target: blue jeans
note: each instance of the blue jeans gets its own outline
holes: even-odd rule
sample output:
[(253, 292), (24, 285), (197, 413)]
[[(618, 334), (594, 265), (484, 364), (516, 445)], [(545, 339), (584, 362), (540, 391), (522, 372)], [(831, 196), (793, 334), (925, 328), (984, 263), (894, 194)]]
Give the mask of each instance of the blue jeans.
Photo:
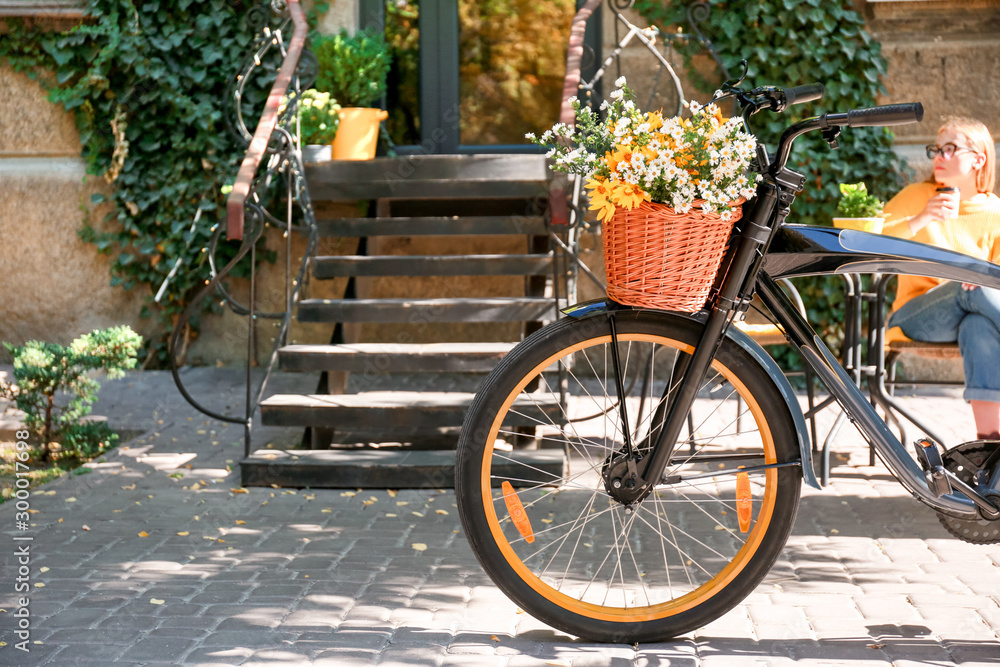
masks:
[(930, 342), (958, 342), (965, 371), (965, 400), (1000, 402), (1000, 290), (979, 287), (972, 290), (964, 290), (958, 282), (946, 282), (907, 302), (889, 318), (888, 326), (899, 326), (907, 337), (915, 341)]

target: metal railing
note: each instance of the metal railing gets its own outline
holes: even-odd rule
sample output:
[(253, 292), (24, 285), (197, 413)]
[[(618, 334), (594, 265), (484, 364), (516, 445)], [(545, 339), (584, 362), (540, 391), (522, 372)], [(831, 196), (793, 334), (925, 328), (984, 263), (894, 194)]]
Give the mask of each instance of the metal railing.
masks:
[[(309, 263), (318, 241), (317, 227), (302, 162), (297, 115), (298, 99), (315, 75), (315, 60), (305, 48), (307, 25), (299, 0), (272, 0), (269, 6), (257, 6), (250, 11), (248, 22), (258, 29), (254, 47), (225, 93), (234, 106), (234, 118), (229, 127), (248, 148), (227, 201), (225, 225), (216, 224), (207, 250), (211, 272), (204, 288), (188, 305), (175, 325), (169, 347), (173, 377), (180, 392), (198, 410), (217, 420), (244, 425), (244, 455), (250, 455), (253, 422), (278, 357), (278, 351), (287, 341), (294, 307), (304, 286)], [(235, 313), (247, 318), (246, 400), (244, 415), (238, 417), (221, 414), (200, 404), (185, 388), (178, 371), (178, 353), (183, 332), (191, 318), (201, 311), (204, 299), (219, 298)], [(286, 241), (285, 309), (277, 312), (258, 312), (256, 279), (257, 245), (269, 225), (283, 230)], [(280, 55), (281, 63), (254, 132), (250, 134), (244, 119), (243, 98), (252, 76), (260, 72), (268, 55)], [(258, 320), (279, 320), (280, 324), (269, 359), (258, 387), (254, 386), (253, 369), (256, 358), (256, 332)], [(224, 280), (244, 257), (249, 257), (249, 295), (247, 304), (240, 303), (229, 291)], [(242, 241), (236, 253), (222, 269), (216, 269), (215, 257), (223, 228), (227, 233), (227, 239)], [(308, 241), (296, 279), (292, 278), (292, 231), (305, 232)], [(277, 216), (267, 207), (277, 205), (285, 208)]]

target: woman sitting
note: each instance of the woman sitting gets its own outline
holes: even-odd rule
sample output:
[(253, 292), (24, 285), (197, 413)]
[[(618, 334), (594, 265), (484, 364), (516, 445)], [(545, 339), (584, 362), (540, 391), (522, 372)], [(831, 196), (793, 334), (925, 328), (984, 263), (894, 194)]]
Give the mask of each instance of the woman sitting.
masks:
[[(911, 184), (898, 193), (885, 207), (886, 222), (882, 233), (949, 249), (1000, 264), (1000, 199), (994, 194), (996, 157), (994, 141), (987, 127), (980, 122), (966, 118), (950, 118), (939, 128), (936, 145), (927, 146), (927, 153), (934, 163), (933, 176), (928, 182)], [(900, 276), (889, 326), (898, 326), (909, 339), (926, 342), (958, 342), (965, 371), (965, 399), (971, 404), (979, 438), (1000, 438), (1000, 291), (920, 276)]]

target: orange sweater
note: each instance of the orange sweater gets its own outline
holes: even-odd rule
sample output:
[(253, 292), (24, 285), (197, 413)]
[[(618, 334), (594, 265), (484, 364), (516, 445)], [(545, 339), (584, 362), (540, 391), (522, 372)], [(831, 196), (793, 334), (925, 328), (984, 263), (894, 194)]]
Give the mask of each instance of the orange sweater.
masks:
[[(885, 222), (882, 234), (907, 239), (948, 249), (1000, 264), (1000, 198), (990, 192), (984, 202), (961, 201), (958, 217), (946, 221), (934, 220), (914, 234), (908, 224), (911, 217), (921, 212), (929, 199), (934, 195), (937, 186), (933, 183), (924, 182), (908, 185), (887, 203), (884, 212)], [(945, 281), (937, 278), (900, 275), (893, 310), (898, 310), (902, 305)]]

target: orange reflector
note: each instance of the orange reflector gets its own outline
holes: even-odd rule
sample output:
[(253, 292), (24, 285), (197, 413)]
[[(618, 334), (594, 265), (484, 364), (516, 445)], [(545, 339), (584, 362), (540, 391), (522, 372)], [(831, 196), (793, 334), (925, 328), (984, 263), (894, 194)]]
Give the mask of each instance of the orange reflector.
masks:
[(740, 530), (743, 534), (749, 531), (752, 515), (752, 502), (751, 489), (748, 473), (737, 473), (736, 496), (736, 506)]
[(505, 503), (513, 523), (517, 530), (525, 539), (528, 543), (532, 543), (534, 539), (533, 531), (526, 513), (523, 506), (510, 482), (504, 481), (501, 486)]

